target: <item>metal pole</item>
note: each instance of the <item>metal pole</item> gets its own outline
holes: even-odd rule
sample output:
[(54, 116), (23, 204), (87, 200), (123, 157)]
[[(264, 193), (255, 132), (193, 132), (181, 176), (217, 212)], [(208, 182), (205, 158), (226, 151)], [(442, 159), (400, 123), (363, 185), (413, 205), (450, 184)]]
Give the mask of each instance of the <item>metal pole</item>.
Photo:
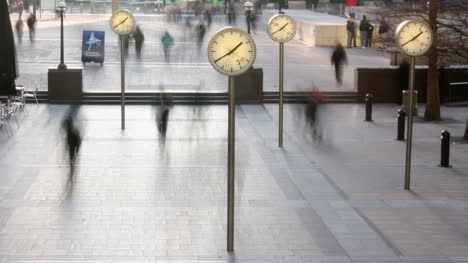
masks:
[(229, 76), (229, 95), (228, 118), (228, 195), (227, 228), (227, 251), (234, 251), (234, 206), (235, 196), (234, 198), (235, 191), (234, 187), (235, 187), (234, 169), (235, 165), (235, 98), (234, 77)]
[(410, 64), (409, 87), (409, 99), (407, 129), (407, 139), (406, 160), (405, 177), (405, 181), (404, 190), (410, 190), (410, 179), (411, 161), (412, 139), (413, 112), (413, 96), (414, 90), (415, 60), (415, 56), (410, 56)]
[(58, 67), (59, 71), (60, 70), (66, 69), (66, 66), (64, 62), (64, 43), (63, 26), (63, 15), (64, 11), (62, 10), (60, 11), (61, 25), (61, 42), (60, 59), (60, 63)]
[(128, 36), (122, 35), (121, 36), (120, 40), (121, 42), (121, 129), (124, 130), (125, 128), (125, 46), (125, 42), (124, 38)]
[(279, 48), (279, 147), (283, 147), (283, 93), (284, 87), (283, 89), (284, 79), (284, 43), (280, 41)]
[(250, 36), (250, 11), (247, 11), (247, 25), (248, 33)]

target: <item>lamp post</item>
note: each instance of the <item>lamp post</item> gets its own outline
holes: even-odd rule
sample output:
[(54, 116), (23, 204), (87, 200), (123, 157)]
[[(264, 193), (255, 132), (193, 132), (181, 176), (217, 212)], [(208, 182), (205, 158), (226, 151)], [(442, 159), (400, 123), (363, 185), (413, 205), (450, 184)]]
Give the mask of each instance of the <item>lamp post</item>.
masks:
[(64, 62), (64, 46), (63, 27), (63, 15), (67, 8), (66, 4), (64, 1), (57, 3), (56, 10), (60, 13), (61, 23), (61, 42), (60, 65), (59, 63), (58, 68), (59, 70), (63, 70), (67, 69), (67, 67)]
[(245, 16), (246, 14), (247, 30), (248, 34), (250, 34), (251, 16), (251, 15), (253, 8), (253, 3), (248, 0), (244, 3)]

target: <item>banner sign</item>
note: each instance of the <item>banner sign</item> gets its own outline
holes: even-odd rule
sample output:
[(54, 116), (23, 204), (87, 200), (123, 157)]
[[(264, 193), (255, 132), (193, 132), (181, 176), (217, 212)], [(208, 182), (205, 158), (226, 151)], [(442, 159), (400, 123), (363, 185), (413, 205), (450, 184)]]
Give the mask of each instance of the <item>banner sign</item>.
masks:
[(105, 40), (105, 31), (83, 31), (82, 50), (82, 61), (84, 65), (87, 62), (92, 62), (99, 63), (103, 64), (104, 60)]

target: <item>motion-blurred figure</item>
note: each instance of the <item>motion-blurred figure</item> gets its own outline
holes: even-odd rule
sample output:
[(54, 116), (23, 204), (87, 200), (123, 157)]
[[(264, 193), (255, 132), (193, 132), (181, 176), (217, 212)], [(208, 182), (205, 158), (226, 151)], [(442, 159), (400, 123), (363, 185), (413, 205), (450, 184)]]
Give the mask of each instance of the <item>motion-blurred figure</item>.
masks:
[(161, 39), (161, 40), (163, 47), (165, 62), (168, 63), (169, 63), (170, 59), (170, 49), (172, 46), (174, 41), (172, 37), (167, 30), (166, 30)]
[(207, 27), (209, 29), (211, 25), (212, 21), (212, 17), (210, 9), (206, 8), (203, 14), (203, 17)]
[(23, 28), (24, 27), (23, 22), (21, 18), (21, 16), (20, 15), (15, 25), (15, 30), (17, 35), (18, 43), (20, 43), (22, 42)]
[(137, 58), (140, 58), (141, 56), (141, 52), (144, 40), (144, 36), (139, 26), (137, 26), (133, 35), (135, 42), (135, 48), (137, 56)]
[(347, 64), (347, 56), (345, 51), (341, 43), (337, 43), (334, 52), (332, 53), (331, 60), (331, 64), (334, 65), (335, 69), (335, 76), (336, 80), (339, 85), (343, 85), (342, 84), (343, 64)]
[(313, 140), (316, 140), (321, 141), (322, 139), (322, 135), (321, 128), (318, 121), (318, 105), (323, 102), (325, 101), (325, 97), (323, 95), (320, 91), (320, 90), (314, 87), (312, 91), (313, 92), (306, 92), (306, 94), (308, 98), (308, 103), (305, 110), (306, 119), (308, 123), (312, 128), (312, 136)]
[(236, 22), (236, 16), (235, 9), (231, 6), (228, 11), (227, 15), (228, 19), (228, 24), (235, 24)]
[(27, 24), (29, 31), (30, 41), (33, 42), (34, 42), (35, 35), (36, 17), (34, 14), (30, 14), (30, 15), (27, 20)]
[(187, 38), (188, 37), (186, 36), (191, 34), (192, 26), (191, 21), (191, 17), (189, 16), (187, 16), (185, 20), (183, 28), (184, 42), (185, 42)]
[(65, 132), (66, 138), (66, 145), (69, 155), (70, 176), (72, 179), (75, 171), (75, 163), (77, 155), (78, 155), (81, 144), (81, 137), (79, 129), (75, 126), (75, 120), (77, 112), (78, 107), (72, 107), (65, 118), (62, 125)]
[(164, 94), (164, 88), (161, 88), (160, 95), (160, 100), (161, 104), (157, 112), (156, 116), (156, 120), (157, 126), (160, 136), (160, 141), (163, 146), (164, 146), (166, 137), (170, 108), (172, 107), (172, 103), (171, 102), (170, 97)]
[(202, 44), (203, 42), (204, 37), (206, 30), (206, 28), (204, 23), (201, 19), (198, 24), (195, 26), (197, 42), (198, 51), (200, 54)]

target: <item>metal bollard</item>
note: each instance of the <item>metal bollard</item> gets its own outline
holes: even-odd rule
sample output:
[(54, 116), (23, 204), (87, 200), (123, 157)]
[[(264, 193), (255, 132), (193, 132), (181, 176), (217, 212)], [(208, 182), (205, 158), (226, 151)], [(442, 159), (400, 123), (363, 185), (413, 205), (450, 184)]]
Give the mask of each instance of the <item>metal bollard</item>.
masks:
[(404, 141), (405, 139), (404, 128), (405, 130), (405, 123), (406, 113), (404, 109), (400, 109), (398, 112), (398, 121), (397, 136), (397, 140), (400, 141)]
[(365, 100), (366, 106), (366, 112), (365, 121), (372, 121), (372, 102), (373, 96), (370, 94), (366, 94)]
[(441, 134), (441, 161), (440, 166), (443, 167), (450, 167), (449, 162), (450, 141), (450, 134), (447, 130), (443, 130)]

